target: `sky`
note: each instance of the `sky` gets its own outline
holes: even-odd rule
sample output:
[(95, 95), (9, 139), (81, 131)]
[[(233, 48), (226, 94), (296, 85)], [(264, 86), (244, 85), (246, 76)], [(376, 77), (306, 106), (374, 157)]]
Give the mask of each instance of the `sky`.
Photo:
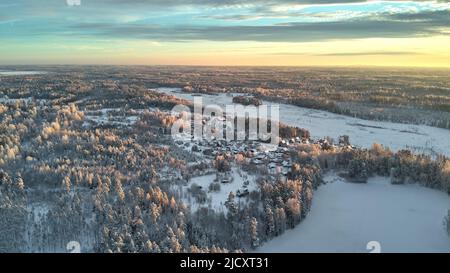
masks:
[(0, 65), (19, 64), (97, 64), (146, 65), (253, 65), (286, 66), (395, 66), (450, 67), (450, 0), (440, 1), (373, 1), (351, 0), (122, 0), (0, 0)]

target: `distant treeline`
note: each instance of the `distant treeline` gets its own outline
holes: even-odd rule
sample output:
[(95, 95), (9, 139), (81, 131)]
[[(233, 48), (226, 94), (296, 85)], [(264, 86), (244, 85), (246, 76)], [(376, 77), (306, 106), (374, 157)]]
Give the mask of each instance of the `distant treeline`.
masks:
[[(366, 182), (369, 177), (375, 175), (386, 176), (390, 176), (392, 184), (418, 183), (424, 186), (450, 193), (450, 159), (444, 156), (438, 156), (435, 158), (429, 155), (421, 154), (415, 154), (408, 150), (401, 150), (397, 152), (393, 152), (379, 144), (374, 144), (371, 149), (357, 149), (339, 148), (336, 150), (331, 150), (321, 151), (316, 158), (319, 165), (323, 170), (332, 169), (341, 169), (346, 171), (344, 176), (351, 181), (358, 182)], [(305, 159), (299, 154), (295, 157), (303, 163)]]

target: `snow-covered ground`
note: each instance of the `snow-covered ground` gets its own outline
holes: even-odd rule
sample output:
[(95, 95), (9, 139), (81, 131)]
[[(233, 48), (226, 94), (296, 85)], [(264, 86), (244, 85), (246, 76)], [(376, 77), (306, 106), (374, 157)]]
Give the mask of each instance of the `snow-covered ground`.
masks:
[[(257, 187), (254, 176), (248, 175), (245, 171), (239, 170), (233, 167), (230, 176), (233, 182), (224, 184), (219, 182), (220, 186), (220, 191), (214, 192), (209, 192), (209, 185), (214, 182), (216, 175), (215, 173), (201, 176), (194, 177), (190, 180), (188, 185), (183, 187), (183, 201), (191, 207), (192, 211), (195, 211), (203, 207), (207, 207), (213, 209), (217, 212), (222, 211), (226, 211), (225, 202), (227, 201), (229, 193), (232, 192), (236, 195), (235, 200), (237, 204), (247, 202), (247, 196), (240, 198), (236, 196), (237, 190), (244, 191), (244, 181), (249, 181), (247, 188), (250, 193), (258, 188)], [(198, 186), (201, 186), (203, 190), (207, 193), (207, 201), (204, 203), (197, 203), (194, 197), (190, 196), (188, 190), (194, 183)]]
[(356, 184), (345, 182), (340, 178), (334, 175), (326, 175), (327, 181), (335, 181), (320, 187), (315, 193), (312, 208), (306, 219), (295, 228), (287, 231), (282, 235), (275, 238), (258, 249), (259, 252), (370, 252), (366, 248), (368, 241), (378, 241), (381, 246), (381, 252), (450, 252), (450, 239), (447, 235), (443, 225), (443, 220), (450, 208), (450, 199), (446, 193), (414, 185), (391, 185), (388, 178), (377, 177), (369, 179), (368, 184)]
[(96, 111), (85, 111), (85, 120), (84, 126), (89, 126), (89, 123), (85, 121), (91, 121), (97, 123), (95, 124), (107, 125), (126, 126), (130, 126), (134, 124), (139, 118), (139, 116), (142, 111), (134, 111), (135, 115), (126, 113), (122, 115), (122, 108), (103, 108)]
[(47, 204), (43, 203), (35, 203), (31, 205), (30, 205), (28, 209), (30, 210), (32, 214), (32, 218), (34, 223), (41, 223), (45, 218), (47, 215), (49, 211), (49, 208)]
[(13, 103), (19, 102), (30, 103), (34, 101), (37, 103), (42, 104), (49, 102), (49, 100), (45, 99), (35, 99), (32, 97), (27, 97), (16, 99), (9, 98), (8, 96), (3, 96), (5, 97), (0, 97), (0, 103), (8, 104)]
[(35, 235), (35, 229), (37, 225), (41, 225), (47, 216), (50, 209), (47, 203), (41, 202), (37, 202), (27, 205), (28, 217), (28, 224), (26, 226), (25, 238), (24, 238), (27, 243), (27, 251), (32, 253), (39, 252), (39, 249), (34, 248), (32, 243)]
[[(412, 125), (390, 122), (365, 120), (332, 113), (325, 111), (306, 108), (285, 104), (279, 104), (280, 114), (280, 122), (293, 126), (307, 129), (310, 131), (313, 138), (320, 138), (328, 136), (337, 140), (340, 135), (348, 135), (352, 144), (357, 146), (369, 148), (373, 143), (379, 143), (384, 145), (395, 151), (406, 148), (412, 149), (421, 152), (432, 153), (434, 152), (450, 156), (450, 130), (422, 125)], [(215, 95), (202, 95), (203, 105), (214, 104), (221, 106), (232, 104), (232, 95), (222, 94)], [(159, 88), (158, 91), (173, 95), (184, 99), (193, 101), (194, 97), (192, 94), (181, 92), (179, 88)], [(264, 101), (264, 104), (270, 105), (271, 102)]]
[(19, 76), (32, 75), (36, 75), (45, 74), (48, 72), (40, 71), (1, 71), (0, 69), (0, 76)]

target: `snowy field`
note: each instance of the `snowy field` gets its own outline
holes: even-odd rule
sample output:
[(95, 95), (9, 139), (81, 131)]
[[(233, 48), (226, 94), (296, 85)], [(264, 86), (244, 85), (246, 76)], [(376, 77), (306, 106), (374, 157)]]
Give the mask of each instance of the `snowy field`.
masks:
[[(217, 174), (211, 174), (194, 177), (189, 181), (188, 185), (182, 188), (183, 198), (183, 202), (191, 207), (194, 212), (200, 208), (205, 207), (213, 209), (217, 212), (221, 211), (226, 212), (225, 202), (227, 201), (229, 193), (232, 192), (236, 195), (235, 200), (237, 204), (247, 202), (248, 196), (239, 198), (236, 194), (238, 190), (244, 191), (244, 182), (248, 181), (248, 185), (247, 188), (249, 192), (257, 190), (257, 187), (254, 176), (250, 175), (243, 171), (233, 167), (230, 176), (233, 182), (225, 184), (220, 183), (220, 191), (214, 192), (209, 191), (209, 185), (214, 182)], [(195, 198), (191, 196), (188, 190), (193, 184), (201, 187), (206, 192), (207, 200), (205, 203), (200, 203), (196, 202)]]
[(48, 72), (40, 71), (1, 71), (0, 69), (0, 76), (18, 76), (35, 75), (45, 74)]
[[(139, 119), (139, 115), (144, 111), (140, 110), (130, 110), (126, 112), (123, 111), (122, 108), (102, 108), (102, 109), (91, 111), (85, 111), (85, 121), (82, 126), (88, 126), (92, 123), (99, 125), (106, 125), (123, 126), (127, 127), (132, 125)], [(154, 108), (149, 108), (148, 111), (154, 111)]]
[(287, 231), (282, 235), (275, 238), (258, 249), (259, 252), (370, 252), (366, 248), (368, 241), (378, 241), (381, 245), (381, 252), (450, 252), (450, 239), (447, 235), (443, 225), (443, 220), (450, 206), (450, 199), (446, 193), (414, 185), (392, 185), (388, 178), (377, 177), (369, 179), (368, 184), (357, 184), (345, 182), (340, 178), (334, 175), (327, 175), (326, 179), (329, 183), (320, 187), (315, 193), (312, 208), (306, 219), (295, 228)]
[[(326, 111), (310, 109), (286, 104), (279, 104), (280, 108), (280, 122), (293, 126), (307, 129), (310, 131), (313, 138), (320, 138), (328, 136), (337, 140), (340, 135), (348, 135), (352, 144), (361, 147), (369, 147), (374, 143), (379, 143), (384, 145), (395, 151), (406, 148), (420, 152), (445, 154), (450, 157), (450, 130), (422, 125), (412, 125), (389, 122), (365, 120), (332, 113)], [(208, 104), (215, 104), (222, 106), (232, 103), (232, 95), (222, 94), (216, 95), (202, 95), (204, 106)], [(187, 93), (182, 93), (179, 88), (159, 88), (158, 91), (173, 95), (181, 98), (193, 101), (194, 95)], [(264, 101), (264, 104), (270, 105), (270, 102)]]

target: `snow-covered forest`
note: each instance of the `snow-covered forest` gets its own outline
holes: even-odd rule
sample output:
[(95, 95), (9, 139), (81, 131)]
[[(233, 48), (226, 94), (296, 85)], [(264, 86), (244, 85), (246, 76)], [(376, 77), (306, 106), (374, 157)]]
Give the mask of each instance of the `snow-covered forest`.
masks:
[[(228, 88), (223, 79), (216, 82), (216, 74), (225, 73), (221, 68), (215, 74), (201, 67), (194, 73), (183, 68), (57, 67), (29, 67), (39, 73), (3, 73), (0, 77), (0, 252), (66, 252), (68, 242), (79, 241), (82, 252), (185, 252), (314, 251), (323, 246), (323, 251), (358, 251), (353, 248), (329, 249), (313, 234), (305, 239), (312, 230), (333, 231), (310, 225), (328, 225), (342, 221), (334, 208), (325, 206), (327, 202), (340, 196), (346, 199), (336, 203), (363, 207), (369, 201), (373, 212), (388, 211), (403, 213), (401, 217), (422, 240), (409, 250), (389, 241), (387, 251), (450, 251), (450, 237), (442, 236), (449, 228), (448, 217), (450, 185), (449, 132), (439, 121), (449, 115), (444, 106), (433, 109), (436, 102), (432, 97), (423, 102), (423, 111), (440, 111), (439, 119), (434, 119), (435, 113), (431, 113), (427, 121), (398, 118), (403, 124), (395, 124), (383, 115), (376, 117), (384, 121), (359, 119), (368, 117), (332, 110), (300, 103), (302, 96), (312, 96), (306, 87), (294, 101), (283, 101), (279, 146), (269, 151), (259, 141), (173, 140), (169, 130), (178, 117), (171, 114), (173, 106), (180, 104), (192, 107), (192, 93), (207, 93), (203, 98), (221, 104), (232, 100), (236, 93), (255, 95), (255, 103), (281, 102), (273, 96), (277, 90), (292, 95), (295, 86), (291, 71), (271, 72), (272, 79), (286, 79), (285, 84), (275, 85), (280, 80), (266, 81), (266, 86), (256, 86), (257, 80), (267, 79), (269, 74), (246, 71), (249, 80), (235, 77), (236, 71), (229, 71)], [(422, 197), (424, 212), (408, 214), (409, 204), (401, 205), (412, 198), (408, 193)], [(414, 94), (406, 94), (396, 104), (415, 105), (427, 90), (415, 90)], [(391, 107), (394, 103), (376, 91), (377, 104)], [(304, 243), (304, 248), (292, 248), (276, 241), (292, 240)], [(365, 211), (356, 210), (350, 223), (359, 223)], [(401, 228), (385, 228), (385, 239), (395, 235)], [(369, 188), (375, 181), (384, 183), (383, 191)], [(381, 214), (376, 216), (386, 221), (399, 215)], [(362, 239), (378, 234), (368, 227)], [(379, 192), (375, 200), (365, 200), (364, 195)], [(424, 245), (439, 238), (438, 249)], [(330, 90), (320, 96), (338, 97), (329, 85)], [(366, 103), (359, 95), (355, 95), (354, 103)], [(437, 86), (448, 89), (446, 77)], [(368, 186), (364, 192), (355, 191), (357, 186)], [(434, 211), (433, 218), (426, 218), (427, 211)], [(347, 71), (332, 71), (345, 77)], [(312, 107), (306, 116), (303, 107)], [(347, 96), (340, 85), (339, 94)], [(315, 218), (316, 207), (321, 218)], [(317, 82), (310, 79), (302, 84)], [(339, 181), (331, 184), (330, 177)], [(355, 86), (364, 86), (360, 81)]]

